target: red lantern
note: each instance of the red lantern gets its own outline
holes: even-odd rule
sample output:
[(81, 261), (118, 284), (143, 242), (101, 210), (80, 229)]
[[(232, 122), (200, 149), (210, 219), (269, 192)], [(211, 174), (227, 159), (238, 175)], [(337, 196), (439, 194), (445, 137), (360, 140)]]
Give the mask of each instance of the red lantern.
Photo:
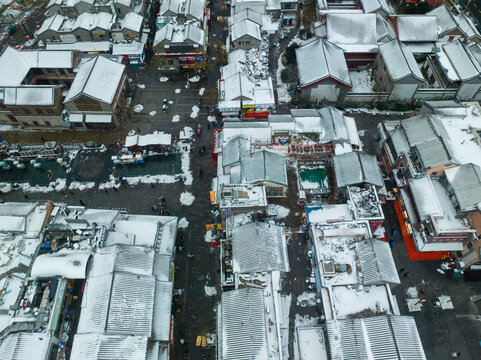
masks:
[(41, 9), (39, 7), (35, 7), (35, 10), (38, 11)]
[(17, 27), (20, 27), (20, 23), (15, 23), (16, 28)]
[(24, 16), (24, 20), (28, 21), (29, 20), (29, 16)]
[(16, 45), (15, 47), (18, 51), (21, 47), (20, 45)]
[(38, 25), (36, 27), (39, 31), (41, 27), (41, 25)]
[(8, 33), (5, 32), (2, 34), (4, 38), (7, 38), (8, 37)]
[(27, 41), (30, 40), (30, 36), (27, 35), (25, 38)]

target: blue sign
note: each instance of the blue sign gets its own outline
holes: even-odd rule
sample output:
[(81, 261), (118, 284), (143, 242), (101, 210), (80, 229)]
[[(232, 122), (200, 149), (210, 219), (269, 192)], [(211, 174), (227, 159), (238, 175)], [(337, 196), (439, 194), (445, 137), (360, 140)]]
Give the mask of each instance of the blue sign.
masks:
[(8, 143), (1, 135), (0, 138), (0, 145), (8, 145)]

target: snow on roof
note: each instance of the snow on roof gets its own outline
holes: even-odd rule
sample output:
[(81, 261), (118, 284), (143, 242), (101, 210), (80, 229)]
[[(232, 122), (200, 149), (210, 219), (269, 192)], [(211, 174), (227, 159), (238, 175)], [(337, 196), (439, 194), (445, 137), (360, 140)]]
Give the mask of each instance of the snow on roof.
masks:
[(188, 24), (185, 28), (184, 33), (184, 41), (188, 39), (197, 44), (203, 46), (205, 43), (205, 34), (204, 30), (192, 24)]
[(351, 207), (347, 204), (336, 204), (332, 205), (312, 206), (306, 207), (306, 211), (308, 219), (310, 223), (319, 223), (319, 224), (335, 222), (344, 221), (349, 221), (354, 219)]
[(263, 25), (263, 22), (262, 15), (254, 11), (249, 8), (248, 8), (236, 13), (232, 18), (232, 23), (235, 23), (243, 20), (246, 19), (250, 20), (257, 24), (261, 26)]
[(465, 34), (465, 36), (469, 39), (476, 37), (479, 39), (481, 36), (479, 30), (478, 30), (473, 22), (467, 14), (463, 13), (458, 14), (460, 15), (455, 16), (455, 19), (461, 32)]
[[(481, 70), (481, 66), (478, 62), (468, 46), (464, 44), (459, 40), (453, 42), (442, 45), (442, 50), (446, 55), (452, 67), (456, 73), (457, 77), (451, 80), (458, 80), (464, 81), (480, 77)], [(442, 61), (442, 65), (446, 64)]]
[(224, 91), (223, 95), (223, 99), (228, 101), (235, 100), (254, 100), (254, 92), (255, 84), (243, 73), (238, 73), (222, 81)]
[(237, 49), (239, 50), (232, 51), (232, 52), (228, 54), (228, 62), (229, 64), (239, 62), (246, 62), (246, 51), (242, 49)]
[(152, 275), (152, 270), (154, 262), (154, 251), (151, 249), (139, 246), (119, 245), (114, 245), (99, 249), (93, 256), (89, 272), (89, 276), (97, 276), (119, 271), (126, 271), (130, 273), (142, 275)]
[(245, 155), (250, 153), (250, 141), (244, 135), (239, 135), (235, 137), (224, 143), (222, 151), (222, 166), (228, 166), (240, 162), (241, 158)]
[(119, 4), (129, 7), (131, 6), (132, 0), (114, 0), (114, 4)]
[(206, 7), (205, 0), (187, 0), (185, 8), (185, 15), (194, 17), (194, 18), (199, 20), (203, 20), (205, 7)]
[(156, 281), (155, 288), (155, 300), (153, 312), (152, 337), (153, 340), (167, 342), (170, 340), (171, 326), (172, 297), (173, 289), (173, 282), (165, 281)]
[(108, 124), (112, 123), (112, 114), (86, 114), (85, 117), (85, 123), (99, 123)]
[(236, 227), (232, 230), (232, 239), (233, 273), (248, 273), (270, 271), (274, 271), (289, 272), (289, 264), (287, 256), (287, 252), (284, 227), (264, 222), (254, 222)]
[(119, 214), (119, 210), (96, 209), (87, 209), (79, 215), (78, 218), (84, 220), (88, 221), (90, 225), (94, 224), (107, 226), (107, 228), (110, 228), (112, 224)]
[[(70, 51), (25, 50), (17, 50), (10, 46), (7, 46), (0, 57), (0, 86), (19, 86), (31, 68), (73, 68), (73, 53)], [(12, 67), (16, 69), (16, 71), (11, 71)]]
[(174, 28), (172, 24), (168, 24), (166, 25), (156, 32), (153, 44), (153, 46), (157, 46), (160, 43), (165, 40), (171, 41), (172, 39)]
[(0, 343), (0, 352), (2, 360), (44, 360), (49, 358), (51, 349), (52, 338), (52, 334), (41, 332), (18, 332), (14, 333), (10, 333), (3, 338)]
[(171, 145), (172, 141), (171, 137), (172, 138), (171, 134), (167, 134), (163, 132), (155, 131), (151, 134), (139, 135), (138, 134), (126, 136), (124, 146), (128, 148), (128, 147), (137, 146), (142, 147), (146, 146), (161, 145)]
[(136, 32), (140, 32), (142, 27), (143, 21), (143, 16), (140, 15), (134, 12), (130, 12), (125, 15), (125, 16), (122, 22), (122, 29), (126, 29), (131, 30)]
[(300, 81), (300, 86), (305, 87), (330, 77), (348, 86), (352, 86), (347, 65), (342, 49), (331, 43), (322, 39), (318, 38), (296, 49), (296, 58)]
[(64, 103), (72, 101), (82, 94), (93, 98), (107, 104), (111, 104), (119, 86), (125, 70), (125, 65), (117, 63), (102, 56), (98, 56), (90, 59), (81, 65), (66, 97)]
[(444, 170), (446, 178), (450, 185), (452, 190), (454, 193), (459, 207), (461, 211), (475, 211), (481, 203), (481, 169), (478, 165), (472, 164), (464, 164), (459, 166)]
[(19, 216), (13, 216), (4, 215), (0, 216), (0, 232), (21, 232), (25, 231), (25, 217)]
[(384, 185), (381, 172), (378, 165), (376, 156), (367, 154), (360, 152), (352, 152), (340, 155), (336, 155), (332, 157), (333, 164), (335, 172), (336, 180), (338, 187), (342, 187), (364, 183), (368, 183), (382, 188)]
[(384, 41), (393, 40), (397, 37), (393, 29), (391, 23), (384, 18), (380, 15), (376, 13), (376, 25), (377, 41), (380, 42)]
[(296, 325), (297, 339), (298, 343), (300, 360), (328, 360), (327, 350), (326, 349), (326, 342), (324, 336), (323, 328), (321, 326), (305, 327), (297, 327)]
[(101, 335), (94, 333), (88, 334), (75, 334), (71, 352), (71, 360), (86, 360), (109, 359), (127, 360), (130, 359), (145, 359), (147, 354), (147, 342), (148, 338), (146, 336), (106, 335)]
[(416, 61), (411, 51), (401, 42), (397, 39), (396, 39), (389, 42), (379, 45), (379, 50), (383, 58), (385, 64), (390, 75), (393, 80), (401, 80), (411, 75), (420, 81), (424, 81), (424, 78)]
[(458, 25), (453, 15), (446, 5), (442, 3), (442, 5), (426, 13), (426, 15), (433, 15), (437, 17), (437, 32), (439, 36), (443, 36), (446, 33), (457, 28)]
[(184, 1), (180, 0), (165, 0), (162, 4), (158, 13), (162, 16), (169, 11), (174, 13), (176, 14), (180, 13), (181, 7)]
[(259, 140), (270, 140), (272, 137), (272, 132), (270, 127), (267, 122), (225, 122), (223, 132), (223, 141), (226, 142), (235, 136), (241, 134), (248, 138), (248, 139), (252, 141)]
[(37, 33), (37, 35), (40, 35), (48, 30), (58, 31), (62, 28), (61, 27), (65, 20), (69, 19), (68, 18), (58, 13), (46, 19), (45, 19)]
[(322, 126), (325, 130), (325, 138), (332, 140), (349, 140), (349, 136), (343, 112), (331, 106), (327, 106), (317, 111), (321, 117)]
[(377, 44), (376, 23), (376, 14), (351, 14), (348, 16), (341, 14), (330, 13), (326, 15), (327, 33), (327, 40), (337, 45), (346, 44), (362, 44), (373, 45)]
[(364, 13), (373, 13), (378, 11), (379, 10), (383, 11), (386, 14), (391, 14), (392, 12), (387, 3), (386, 0), (360, 0), (361, 4), (364, 11)]
[(244, 72), (244, 66), (238, 62), (231, 62), (226, 65), (220, 68), (221, 76), (222, 79), (228, 78), (236, 74)]
[(144, 47), (145, 43), (137, 41), (133, 41), (132, 43), (125, 43), (113, 44), (112, 49), (112, 55), (135, 55), (142, 54), (144, 50)]
[(109, 13), (105, 12), (95, 13), (84, 12), (78, 16), (75, 22), (74, 29), (80, 28), (85, 30), (90, 31), (96, 28), (104, 29), (109, 31), (112, 26), (113, 15)]
[[(108, 52), (110, 49), (110, 45), (111, 45), (109, 41), (100, 41), (96, 42), (92, 41), (93, 42), (87, 42), (65, 43), (46, 43), (46, 49), (50, 51), (51, 50), (71, 50), (83, 52), (97, 51), (102, 52)], [(114, 47), (119, 44), (113, 44)]]
[(233, 42), (244, 36), (249, 36), (260, 41), (262, 39), (261, 37), (260, 26), (256, 23), (247, 19), (238, 21), (231, 26), (231, 38)]
[(235, 360), (244, 359), (265, 360), (269, 359), (268, 350), (266, 318), (264, 300), (264, 294), (262, 289), (250, 288), (243, 288), (224, 292), (222, 294), (218, 318), (219, 328), (218, 332), (219, 340), (218, 344), (220, 357), (224, 360)]
[(125, 272), (117, 272), (98, 276), (88, 276), (82, 301), (82, 309), (77, 330), (78, 334), (94, 333), (101, 334), (119, 334), (145, 336), (151, 336), (155, 286), (155, 276), (138, 275)]
[(56, 4), (57, 5), (61, 5), (63, 2), (63, 0), (50, 0), (47, 5), (46, 8), (47, 9), (52, 6)]
[(267, 151), (260, 151), (241, 158), (241, 171), (242, 179), (247, 183), (254, 183), (266, 181), (284, 186), (288, 185), (287, 179), (286, 160), (284, 156)]
[(69, 279), (85, 279), (86, 277), (87, 266), (91, 253), (73, 250), (67, 250), (65, 249), (60, 252), (49, 254), (44, 254), (37, 256), (33, 264), (31, 272), (31, 276), (35, 278), (53, 278), (59, 276)]
[(418, 115), (401, 121), (401, 126), (411, 147), (419, 144), (436, 138), (437, 136), (431, 123), (427, 115)]
[(433, 42), (438, 40), (438, 34), (437, 29), (438, 25), (436, 16), (420, 15), (397, 15), (395, 18), (398, 35), (399, 40), (403, 42)]
[[(425, 360), (426, 358), (420, 337), (414, 319), (408, 316), (390, 316), (378, 316), (366, 318), (335, 320), (330, 320), (326, 321), (329, 344), (330, 354), (333, 359), (347, 359), (355, 360), (372, 359), (380, 357), (392, 359), (402, 359), (409, 358), (421, 360)], [(381, 335), (382, 341), (378, 341)]]
[(24, 217), (30, 214), (34, 210), (37, 205), (36, 203), (28, 202), (9, 202), (5, 203), (0, 203), (0, 216), (17, 216)]
[(3, 96), (3, 101), (4, 105), (42, 105), (42, 106), (54, 104), (54, 94), (55, 86), (44, 87), (42, 86), (23, 86), (21, 87), (8, 87), (4, 88)]
[(409, 153), (410, 151), (410, 147), (406, 137), (404, 133), (400, 128), (397, 128), (393, 130), (389, 130), (391, 141), (393, 145), (395, 154), (399, 157), (404, 153)]
[(421, 159), (423, 164), (425, 168), (433, 168), (442, 165), (449, 165), (453, 161), (441, 138), (435, 138), (419, 144), (415, 146), (418, 154)]
[(380, 285), (388, 283), (393, 284), (400, 284), (398, 273), (389, 244), (388, 242), (372, 239), (367, 239), (356, 243), (356, 252), (358, 256), (363, 275), (363, 281), (364, 285)]

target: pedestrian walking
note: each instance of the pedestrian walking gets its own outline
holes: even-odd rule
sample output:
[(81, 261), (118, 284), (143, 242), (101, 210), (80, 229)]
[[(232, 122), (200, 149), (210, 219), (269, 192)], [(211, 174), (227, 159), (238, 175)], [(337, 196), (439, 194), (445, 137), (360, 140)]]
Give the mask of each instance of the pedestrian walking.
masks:
[(137, 127), (137, 132), (140, 133), (141, 132), (139, 127)]
[(85, 208), (85, 204), (83, 200), (79, 199), (79, 201), (82, 207), (83, 205)]
[(395, 241), (392, 239), (390, 239), (389, 242), (391, 248), (393, 248), (395, 244)]
[(405, 273), (404, 274), (405, 279), (406, 278), (409, 277), (410, 273), (411, 272), (407, 272)]
[(202, 146), (202, 152), (205, 152), (205, 146)]
[(42, 137), (41, 136), (41, 141), (45, 143), (47, 141)]
[(401, 275), (405, 270), (404, 266), (403, 268), (400, 269), (399, 272)]
[(106, 188), (104, 188), (104, 192), (107, 193), (108, 193), (108, 189)]
[(113, 189), (115, 192), (118, 192), (117, 188), (114, 186)]
[(25, 194), (24, 198), (25, 196), (25, 199), (29, 200), (29, 195), (27, 194)]
[(397, 230), (394, 229), (392, 233), (392, 236), (395, 237), (397, 233)]
[(207, 126), (208, 130), (210, 130), (210, 124), (208, 121)]
[(198, 173), (200, 178), (201, 176), (202, 178), (203, 173), (202, 169), (199, 169)]

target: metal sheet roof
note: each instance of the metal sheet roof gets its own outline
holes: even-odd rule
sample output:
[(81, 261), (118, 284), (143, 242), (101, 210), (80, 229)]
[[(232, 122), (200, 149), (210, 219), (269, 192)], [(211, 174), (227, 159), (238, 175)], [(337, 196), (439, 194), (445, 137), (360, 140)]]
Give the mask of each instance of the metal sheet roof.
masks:
[(223, 292), (219, 311), (218, 350), (219, 360), (268, 360), (267, 333), (263, 289), (243, 288), (225, 292)]
[(246, 183), (255, 183), (264, 181), (268, 181), (277, 184), (287, 186), (288, 184), (287, 179), (286, 160), (284, 156), (267, 151), (260, 151), (244, 157), (241, 160), (241, 175), (243, 180), (244, 178)]
[(339, 110), (331, 106), (327, 106), (319, 110), (318, 112), (321, 117), (321, 124), (325, 131), (325, 138), (333, 140), (349, 140), (349, 134), (346, 125), (343, 113)]
[(222, 154), (222, 164), (224, 167), (240, 162), (241, 158), (245, 155), (250, 154), (250, 141), (244, 135), (239, 135), (233, 138), (232, 138), (227, 142), (223, 145)]
[(0, 341), (0, 352), (2, 360), (45, 360), (50, 359), (50, 355), (52, 335), (47, 333), (21, 332), (11, 333)]
[(430, 121), (429, 120), (428, 116), (422, 115), (418, 115), (401, 121), (401, 125), (403, 129), (410, 146), (412, 147), (416, 145), (424, 142), (436, 138), (437, 136)]
[(50, 254), (43, 254), (36, 257), (31, 270), (31, 276), (35, 278), (50, 278), (58, 276), (64, 277), (68, 279), (85, 279), (88, 261), (91, 255), (90, 251), (86, 252), (74, 250), (67, 250), (65, 249), (61, 252)]
[(281, 271), (285, 272), (289, 271), (289, 264), (288, 262), (284, 227), (264, 222), (255, 222), (235, 227), (232, 231), (232, 241), (233, 269), (235, 273), (244, 273), (266, 271)]
[(328, 335), (331, 359), (336, 360), (392, 359), (411, 359), (422, 360), (426, 358), (414, 319), (408, 316), (377, 316), (368, 318), (358, 319), (328, 320), (326, 323)]
[(395, 284), (399, 284), (400, 281), (395, 263), (388, 243), (386, 242), (372, 239), (367, 239), (356, 243), (356, 254), (358, 255), (361, 266), (361, 270), (363, 275), (363, 285), (381, 285), (386, 283)]
[(168, 342), (170, 338), (171, 322), (172, 295), (173, 287), (173, 283), (168, 281), (155, 281), (155, 302), (153, 312), (152, 335), (152, 340)]
[(145, 359), (147, 350), (147, 337), (118, 335), (100, 335), (96, 333), (88, 334), (76, 334), (74, 338), (70, 360), (108, 360), (112, 359), (121, 360)]
[(370, 155), (359, 152), (352, 152), (334, 156), (332, 159), (338, 187), (342, 187), (364, 183), (368, 183), (382, 188), (384, 185), (381, 172), (378, 165), (376, 155)]
[(445, 175), (453, 190), (460, 207), (461, 211), (472, 211), (478, 208), (481, 203), (481, 168), (474, 164), (464, 164), (459, 166), (445, 170)]
[(261, 39), (261, 35), (260, 26), (255, 22), (248, 19), (245, 19), (238, 21), (231, 26), (231, 37), (233, 42), (240, 38), (244, 36), (249, 36), (260, 41)]

